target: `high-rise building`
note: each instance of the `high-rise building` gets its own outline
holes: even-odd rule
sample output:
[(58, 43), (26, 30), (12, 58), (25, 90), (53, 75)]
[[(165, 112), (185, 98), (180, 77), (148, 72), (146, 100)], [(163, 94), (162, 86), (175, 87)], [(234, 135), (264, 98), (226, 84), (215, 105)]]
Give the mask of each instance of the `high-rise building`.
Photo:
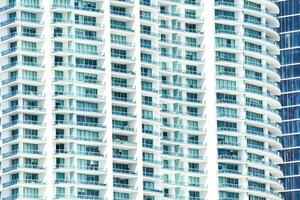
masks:
[(283, 197), (287, 200), (296, 200), (300, 199), (300, 120), (300, 91), (299, 93), (300, 85), (300, 46), (299, 48), (300, 40), (299, 20), (300, 18), (300, 2), (293, 0), (282, 0), (277, 3), (281, 11), (279, 16), (278, 16), (280, 24), (280, 43), (281, 53), (280, 58), (282, 66), (280, 71), (281, 79), (281, 84), (280, 84), (282, 92), (281, 98), (282, 108), (282, 130), (283, 134), (281, 140), (283, 147), (281, 153), (283, 160), (283, 164), (281, 165), (284, 176), (282, 180), (284, 187)]
[(278, 138), (281, 134), (280, 126), (281, 118), (278, 111), (281, 107), (278, 97), (281, 93), (276, 83), (281, 80), (277, 72), (280, 66), (277, 57), (279, 53), (277, 29), (279, 25), (276, 15), (280, 11), (273, 0), (219, 0), (213, 1), (179, 0), (1, 0), (0, 17), (1, 43), (0, 48), (1, 78), (1, 200), (26, 199), (163, 200), (280, 200), (283, 187), (278, 180), (283, 175), (277, 165), (283, 161), (276, 150), (282, 148)]

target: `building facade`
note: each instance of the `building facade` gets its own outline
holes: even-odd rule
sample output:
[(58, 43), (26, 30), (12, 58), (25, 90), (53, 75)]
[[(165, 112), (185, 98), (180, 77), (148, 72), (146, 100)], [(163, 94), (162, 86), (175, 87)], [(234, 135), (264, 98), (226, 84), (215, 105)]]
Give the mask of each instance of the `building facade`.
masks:
[(282, 66), (280, 71), (281, 79), (282, 77), (281, 86), (282, 94), (281, 98), (282, 108), (282, 130), (283, 134), (281, 140), (283, 147), (281, 154), (284, 162), (281, 166), (285, 177), (282, 180), (285, 190), (283, 193), (284, 199), (291, 200), (300, 199), (300, 158), (299, 154), (300, 150), (300, 127), (299, 112), (300, 108), (299, 104), (300, 100), (299, 99), (300, 95), (299, 91), (300, 75), (300, 56), (299, 39), (300, 33), (298, 24), (300, 11), (300, 5), (299, 1), (286, 0), (277, 2), (281, 12), (279, 16), (280, 28), (280, 43), (281, 53), (280, 58)]
[(280, 91), (276, 83), (281, 80), (277, 72), (280, 66), (277, 58), (279, 54), (277, 29), (279, 25), (276, 15), (280, 11), (273, 0), (223, 0), (209, 1), (187, 0), (106, 0), (0, 0), (1, 102), (1, 200), (26, 199), (161, 200), (218, 200), (280, 200), (283, 188), (278, 179), (283, 175), (277, 165), (282, 162), (277, 150), (282, 147), (277, 137), (282, 134), (279, 125), (281, 118), (277, 111), (281, 106), (278, 98)]

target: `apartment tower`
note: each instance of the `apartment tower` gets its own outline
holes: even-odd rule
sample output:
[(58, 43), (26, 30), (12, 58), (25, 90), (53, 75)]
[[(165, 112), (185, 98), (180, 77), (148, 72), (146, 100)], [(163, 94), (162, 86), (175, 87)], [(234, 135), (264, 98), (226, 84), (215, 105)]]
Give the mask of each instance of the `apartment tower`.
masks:
[(281, 119), (278, 111), (281, 107), (278, 97), (280, 93), (277, 83), (281, 80), (277, 72), (280, 67), (277, 29), (280, 25), (275, 15), (280, 12), (274, 0), (205, 0), (0, 0), (0, 14), (1, 114), (1, 183), (0, 190), (2, 200), (28, 199), (155, 200), (282, 200), (279, 192), (284, 189), (278, 179), (283, 175), (278, 166), (282, 161), (277, 150), (282, 147), (277, 137), (281, 135), (280, 125)]

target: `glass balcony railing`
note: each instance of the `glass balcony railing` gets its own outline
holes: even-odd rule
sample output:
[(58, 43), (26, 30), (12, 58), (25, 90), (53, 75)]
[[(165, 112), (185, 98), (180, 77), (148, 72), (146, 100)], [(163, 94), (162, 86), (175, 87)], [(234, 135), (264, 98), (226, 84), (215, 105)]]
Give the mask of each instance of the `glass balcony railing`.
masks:
[(3, 129), (8, 128), (15, 125), (20, 124), (28, 125), (41, 126), (43, 125), (43, 122), (42, 121), (28, 120), (16, 120), (6, 123), (5, 122), (2, 126)]
[(4, 85), (17, 81), (21, 80), (22, 81), (28, 81), (35, 82), (39, 82), (43, 81), (39, 78), (34, 76), (29, 77), (31, 76), (24, 76), (20, 77), (11, 77), (2, 81), (2, 85)]
[(238, 170), (228, 169), (219, 169), (219, 173), (221, 173), (222, 175), (222, 173), (237, 174), (242, 174), (242, 172)]
[(86, 6), (78, 6), (78, 5), (74, 7), (76, 10), (89, 11), (90, 12), (103, 13), (104, 11), (96, 7)]
[(29, 96), (42, 97), (43, 95), (43, 93), (35, 91), (12, 91), (14, 92), (10, 92), (6, 94), (2, 95), (2, 98), (3, 100), (17, 95), (24, 95)]
[(0, 12), (2, 12), (8, 10), (12, 8), (20, 7), (29, 8), (40, 9), (41, 7), (42, 6), (38, 3), (33, 3), (27, 2), (23, 3), (19, 3), (13, 2), (15, 3), (11, 3), (0, 8)]
[(111, 24), (111, 28), (114, 29), (116, 29), (124, 31), (134, 32), (135, 31), (131, 28), (125, 26), (115, 25), (116, 24)]
[(101, 181), (93, 180), (77, 180), (77, 184), (91, 185), (102, 186), (106, 186), (106, 184)]
[(40, 36), (39, 34), (26, 32), (20, 32), (22, 33), (17, 32), (14, 32), (10, 33), (1, 37), (1, 39), (0, 37), (1, 41), (4, 41), (9, 39), (12, 38), (19, 36), (34, 38), (39, 38)]
[(131, 42), (129, 42), (125, 40), (111, 39), (111, 42), (114, 44), (124, 45), (129, 46), (133, 46), (135, 45)]
[(144, 0), (140, 0), (140, 5), (145, 6), (156, 8), (158, 8), (158, 4), (154, 3), (153, 3), (150, 1)]
[(127, 169), (113, 168), (113, 172), (116, 173), (131, 174), (132, 175), (136, 174), (134, 170)]
[(15, 194), (17, 195), (6, 196), (8, 197), (3, 197), (3, 200), (9, 200), (24, 199), (41, 199), (45, 198), (41, 195), (37, 195), (31, 194), (33, 195), (29, 194)]
[(117, 101), (130, 102), (134, 102), (134, 100), (133, 99), (124, 97), (112, 96), (112, 99)]
[(129, 160), (134, 160), (136, 159), (132, 156), (127, 155), (123, 154), (124, 155), (120, 154), (113, 154), (113, 158), (117, 158)]
[(12, 136), (7, 137), (3, 139), (2, 138), (2, 143), (5, 144), (5, 143), (19, 139), (35, 140), (40, 140), (43, 138), (37, 135), (14, 135)]
[(13, 106), (2, 110), (3, 115), (4, 114), (8, 114), (6, 113), (12, 112), (16, 110), (21, 110), (36, 111), (44, 111), (45, 109), (43, 107), (39, 106)]
[(133, 15), (128, 12), (116, 10), (110, 10), (110, 13), (116, 15), (129, 17), (133, 17), (131, 16)]
[(119, 183), (113, 183), (113, 187), (123, 188), (130, 189), (134, 189), (134, 186), (129, 184)]
[(35, 170), (44, 169), (44, 167), (36, 164), (25, 164), (23, 165), (17, 164), (13, 165), (7, 167), (4, 167), (2, 170), (3, 173), (9, 172), (16, 169), (33, 169)]
[(215, 0), (215, 5), (218, 6), (220, 5), (225, 6), (229, 6), (233, 7), (237, 5), (238, 4), (236, 4), (233, 2), (228, 1), (224, 0), (217, 0), (216, 2)]
[(20, 21), (19, 22), (33, 23), (36, 24), (40, 24), (41, 22), (41, 20), (40, 19), (30, 18), (11, 18), (6, 20), (5, 20), (1, 22), (0, 21), (0, 26), (5, 26), (12, 23)]
[(40, 67), (44, 67), (40, 64), (35, 62), (11, 62), (13, 63), (6, 64), (1, 67), (2, 70), (6, 70), (16, 66), (23, 66), (21, 65), (26, 66), (35, 67), (39, 68)]
[(12, 150), (4, 153), (2, 154), (3, 158), (5, 158), (13, 156), (17, 154), (30, 154), (41, 155), (44, 153), (40, 150), (30, 149), (15, 149), (17, 150)]
[(27, 48), (29, 47), (12, 47), (10, 48), (9, 48), (1, 52), (1, 55), (4, 56), (11, 53), (18, 51), (32, 52), (35, 53), (41, 53), (45, 52), (41, 49), (33, 47)]
[(136, 130), (133, 128), (125, 126), (121, 126), (113, 125), (113, 129), (124, 131), (134, 132)]

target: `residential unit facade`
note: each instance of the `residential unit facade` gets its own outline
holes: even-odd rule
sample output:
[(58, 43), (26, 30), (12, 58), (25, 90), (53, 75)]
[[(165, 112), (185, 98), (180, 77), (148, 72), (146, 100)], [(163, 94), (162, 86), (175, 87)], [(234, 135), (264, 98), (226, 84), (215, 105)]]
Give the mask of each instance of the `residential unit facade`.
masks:
[(278, 85), (280, 77), (277, 72), (280, 67), (277, 57), (279, 53), (277, 28), (279, 23), (276, 17), (280, 10), (273, 0), (223, 0), (209, 1), (187, 0), (86, 0), (0, 0), (1, 102), (1, 183), (0, 190), (2, 200), (26, 199), (161, 200), (280, 200), (283, 187), (279, 181), (283, 174), (277, 165), (283, 161), (278, 152), (282, 146), (278, 138), (281, 134), (279, 110), (281, 106), (279, 99), (280, 91)]
[(278, 17), (280, 24), (280, 28), (279, 32), (280, 36), (280, 44), (281, 52), (280, 59), (282, 66), (280, 70), (281, 79), (281, 84), (280, 84), (282, 93), (281, 97), (282, 111), (282, 130), (283, 134), (281, 140), (283, 147), (281, 154), (284, 162), (281, 166), (284, 176), (282, 180), (284, 189), (283, 195), (284, 199), (293, 200), (300, 199), (300, 176), (299, 168), (300, 170), (299, 143), (300, 133), (299, 124), (299, 79), (300, 72), (299, 59), (300, 55), (299, 48), (299, 39), (300, 33), (298, 24), (300, 9), (299, 11), (300, 3), (299, 1), (286, 0), (277, 2), (281, 12)]

